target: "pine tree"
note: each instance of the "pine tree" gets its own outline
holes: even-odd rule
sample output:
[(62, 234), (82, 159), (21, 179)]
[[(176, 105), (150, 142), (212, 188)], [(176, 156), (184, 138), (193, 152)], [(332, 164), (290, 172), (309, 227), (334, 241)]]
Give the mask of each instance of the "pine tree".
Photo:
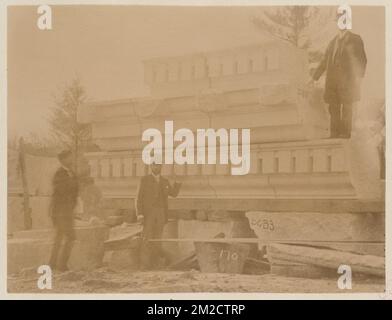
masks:
[(78, 122), (77, 115), (78, 108), (85, 102), (86, 98), (85, 90), (78, 79), (74, 79), (70, 85), (65, 86), (64, 90), (57, 96), (55, 96), (55, 105), (51, 110), (49, 121), (50, 126), (53, 139), (62, 147), (73, 151), (75, 158), (75, 170), (77, 173), (78, 169), (77, 164), (84, 149), (89, 143), (91, 136), (90, 127), (89, 125)]
[(257, 28), (275, 38), (288, 42), (296, 47), (307, 50), (308, 52), (310, 62), (315, 62), (321, 59), (322, 53), (316, 50), (311, 50), (311, 33), (315, 33), (316, 29), (322, 29), (323, 27), (331, 16), (332, 11), (330, 9), (320, 10), (320, 8), (312, 6), (284, 6), (267, 9), (264, 9), (261, 17), (255, 17), (251, 20)]

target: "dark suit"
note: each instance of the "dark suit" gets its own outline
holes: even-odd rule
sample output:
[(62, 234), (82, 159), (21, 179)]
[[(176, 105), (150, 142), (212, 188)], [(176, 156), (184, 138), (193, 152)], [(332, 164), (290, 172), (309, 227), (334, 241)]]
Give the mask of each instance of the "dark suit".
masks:
[(331, 117), (331, 136), (334, 137), (340, 136), (349, 137), (351, 133), (352, 119), (352, 111), (353, 103), (360, 100), (360, 81), (363, 77), (365, 73), (367, 61), (363, 42), (360, 36), (349, 31), (347, 31), (343, 37), (336, 36), (329, 44), (326, 50), (322, 60), (313, 74), (313, 79), (317, 81), (325, 71), (326, 73), (324, 100), (329, 104), (329, 110)]
[[(73, 221), (74, 217), (73, 212), (76, 205), (78, 193), (78, 183), (77, 178), (73, 172), (62, 167), (56, 171), (56, 172), (53, 178), (53, 191), (50, 212), (55, 231), (54, 242), (52, 249), (50, 261), (50, 265), (52, 268), (65, 269), (67, 268), (67, 263), (72, 249), (74, 238), (75, 240)], [(63, 239), (65, 239), (64, 247), (59, 258), (58, 257), (60, 249)]]
[(175, 197), (178, 195), (181, 186), (178, 182), (172, 186), (167, 179), (160, 176), (158, 183), (155, 177), (150, 174), (141, 179), (137, 193), (136, 206), (138, 215), (144, 215), (143, 228), (143, 242), (141, 250), (141, 262), (142, 266), (147, 268), (153, 265), (155, 259), (164, 256), (160, 243), (149, 243), (148, 239), (161, 239), (164, 226), (168, 219), (168, 196)]

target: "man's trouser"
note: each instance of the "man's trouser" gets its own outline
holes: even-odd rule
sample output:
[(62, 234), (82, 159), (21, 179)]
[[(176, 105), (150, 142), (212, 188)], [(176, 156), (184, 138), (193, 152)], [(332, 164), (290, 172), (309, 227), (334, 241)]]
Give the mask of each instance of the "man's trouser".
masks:
[[(66, 270), (67, 266), (68, 260), (70, 256), (75, 238), (73, 219), (72, 217), (64, 217), (61, 216), (53, 218), (53, 222), (55, 231), (54, 237), (54, 241), (51, 253), (50, 261), (49, 263), (52, 268), (62, 270)], [(65, 240), (64, 247), (60, 251), (62, 244), (64, 238)]]
[(141, 248), (140, 260), (142, 268), (150, 268), (158, 265), (159, 259), (165, 257), (162, 247), (161, 242), (149, 242), (148, 239), (161, 239), (165, 223), (164, 216), (164, 208), (155, 207), (148, 210), (144, 217), (143, 234), (143, 238)]
[(352, 115), (353, 103), (341, 103), (335, 102), (330, 104), (329, 103), (330, 123), (330, 133), (332, 138), (342, 137), (345, 138), (350, 138), (351, 134), (352, 126)]

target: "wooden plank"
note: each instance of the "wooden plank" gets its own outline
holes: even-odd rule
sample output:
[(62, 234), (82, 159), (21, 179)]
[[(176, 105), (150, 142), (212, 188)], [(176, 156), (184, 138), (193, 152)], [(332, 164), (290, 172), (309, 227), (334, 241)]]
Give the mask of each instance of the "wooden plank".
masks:
[(312, 265), (298, 264), (299, 265), (277, 264), (271, 264), (270, 273), (273, 274), (286, 277), (304, 278), (309, 279), (320, 279), (331, 278), (336, 279), (336, 270), (321, 267)]
[(109, 251), (112, 250), (119, 250), (129, 248), (137, 248), (140, 244), (140, 237), (139, 237), (142, 231), (142, 226), (139, 227), (141, 228), (137, 228), (137, 229), (122, 235), (115, 237), (112, 238), (104, 242), (104, 246), (105, 250)]
[(247, 263), (249, 263), (262, 267), (269, 266), (269, 263), (268, 262), (253, 258), (248, 257), (246, 260)]
[(134, 248), (138, 248), (140, 245), (141, 241), (140, 237), (138, 237), (132, 236), (134, 237), (128, 236), (130, 237), (123, 237), (122, 239), (118, 239), (108, 240), (104, 242), (104, 245), (105, 251), (112, 251), (125, 249)]
[(312, 265), (320, 267), (338, 270), (340, 265), (349, 265), (353, 272), (363, 273), (378, 276), (385, 276), (385, 258), (368, 255), (362, 255), (339, 251), (326, 249), (322, 249), (302, 246), (298, 246), (279, 244), (272, 244), (267, 247), (268, 256), (278, 259)]
[(245, 262), (243, 273), (246, 274), (260, 275), (263, 274), (270, 273), (270, 269), (271, 267), (269, 262), (267, 261), (257, 259), (249, 257), (248, 257)]

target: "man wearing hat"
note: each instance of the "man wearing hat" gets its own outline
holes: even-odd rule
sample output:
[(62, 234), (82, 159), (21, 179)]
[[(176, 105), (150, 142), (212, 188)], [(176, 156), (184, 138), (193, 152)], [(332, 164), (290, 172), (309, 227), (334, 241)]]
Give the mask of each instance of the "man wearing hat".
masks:
[(150, 239), (158, 239), (162, 238), (163, 229), (168, 220), (168, 196), (177, 197), (180, 190), (181, 184), (176, 182), (172, 186), (167, 179), (161, 176), (161, 164), (153, 163), (150, 167), (152, 173), (142, 177), (138, 189), (136, 201), (136, 207), (138, 216), (143, 216), (143, 238), (140, 257), (141, 259), (141, 268), (149, 268), (153, 266), (158, 267), (161, 258), (166, 261), (166, 258), (159, 242), (149, 242)]
[[(56, 269), (62, 271), (68, 270), (67, 263), (71, 253), (75, 237), (74, 232), (74, 216), (73, 212), (77, 202), (78, 192), (78, 183), (77, 178), (72, 169), (73, 165), (73, 156), (72, 152), (67, 150), (58, 154), (58, 159), (61, 165), (54, 175), (52, 183), (53, 185), (53, 194), (52, 194), (50, 214), (53, 222), (55, 233), (53, 245), (49, 264), (52, 269)], [(65, 240), (63, 249), (60, 253), (60, 250), (63, 240)]]
[[(338, 25), (339, 29), (338, 33), (330, 42), (320, 63), (312, 74), (312, 80), (317, 81), (325, 71), (326, 74), (324, 100), (329, 105), (330, 121), (330, 134), (331, 138), (350, 138), (352, 126), (352, 113), (355, 102), (360, 101), (360, 85), (366, 69), (367, 60), (362, 39), (359, 35), (353, 33), (345, 28)], [(338, 22), (340, 15), (337, 15)]]

